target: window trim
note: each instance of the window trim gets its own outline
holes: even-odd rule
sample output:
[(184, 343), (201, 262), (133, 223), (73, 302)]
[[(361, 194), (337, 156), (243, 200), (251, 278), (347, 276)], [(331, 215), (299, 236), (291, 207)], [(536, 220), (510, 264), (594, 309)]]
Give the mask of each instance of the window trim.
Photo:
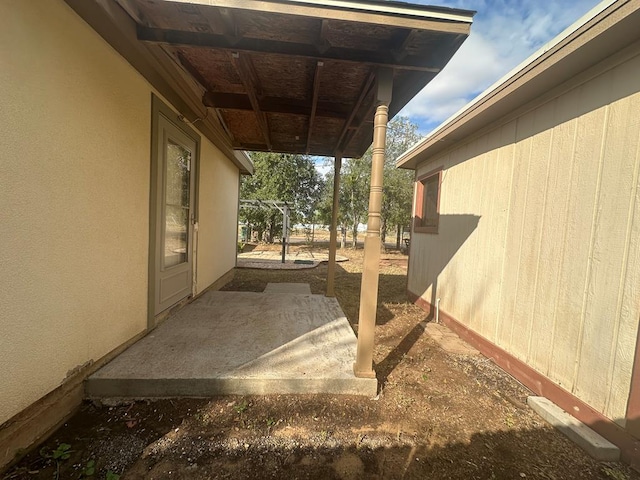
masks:
[[(443, 165), (416, 178), (415, 185), (415, 199), (413, 224), (415, 233), (439, 234), (440, 203)], [(436, 207), (436, 213), (435, 226), (422, 226), (422, 218), (424, 205), (425, 185), (427, 181), (437, 175), (438, 179), (438, 187)]]

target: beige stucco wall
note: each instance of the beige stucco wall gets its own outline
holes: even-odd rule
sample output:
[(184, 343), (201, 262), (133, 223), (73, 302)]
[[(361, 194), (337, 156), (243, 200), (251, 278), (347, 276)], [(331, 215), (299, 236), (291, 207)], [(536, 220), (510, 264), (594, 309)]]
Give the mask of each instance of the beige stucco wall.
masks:
[(542, 373), (608, 417), (624, 424), (640, 313), (640, 115), (640, 57), (636, 57), (478, 137), (467, 140), (419, 167), (418, 176), (444, 164), (441, 198), (441, 223), (439, 235), (413, 234), (408, 289), (430, 302), (440, 298), (441, 309)]
[[(147, 323), (151, 86), (61, 0), (6, 0), (0, 3), (0, 71), (2, 140), (0, 146), (0, 360), (0, 424), (61, 384), (70, 370), (89, 361), (96, 360), (144, 330)], [(211, 250), (199, 256), (200, 288), (233, 266), (233, 259), (218, 264), (212, 258), (217, 242), (226, 239), (216, 231), (218, 223), (235, 223), (236, 192), (239, 171), (202, 137), (201, 243)], [(235, 239), (233, 226), (223, 250), (235, 251)], [(219, 220), (222, 204), (231, 209)]]
[(198, 217), (199, 226), (198, 231), (196, 267), (197, 277), (197, 293), (202, 291), (235, 266), (237, 242), (237, 211), (239, 188), (239, 177), (238, 168), (213, 145), (207, 141), (203, 141), (200, 163)]

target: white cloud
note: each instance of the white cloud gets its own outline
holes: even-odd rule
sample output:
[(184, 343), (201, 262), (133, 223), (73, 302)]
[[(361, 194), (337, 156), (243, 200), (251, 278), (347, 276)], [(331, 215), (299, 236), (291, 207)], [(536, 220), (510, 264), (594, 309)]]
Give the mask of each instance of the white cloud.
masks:
[[(410, 117), (424, 129), (430, 130), (464, 106), (473, 98), (520, 63), (595, 5), (598, 0), (570, 0), (547, 2), (536, 0), (442, 0), (440, 5), (477, 11), (469, 37), (444, 70), (399, 113)], [(420, 3), (435, 3), (421, 0)]]

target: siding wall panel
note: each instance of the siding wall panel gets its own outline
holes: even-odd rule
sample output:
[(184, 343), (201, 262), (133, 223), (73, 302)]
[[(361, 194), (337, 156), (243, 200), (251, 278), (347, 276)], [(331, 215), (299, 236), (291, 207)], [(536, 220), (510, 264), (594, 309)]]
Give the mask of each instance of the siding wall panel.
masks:
[[(486, 253), (484, 237), (479, 230), (474, 230), (470, 239), (463, 244), (469, 260), (475, 256), (474, 267), (469, 274), (472, 280), (469, 285), (467, 295), (470, 311), (470, 326), (477, 331), (482, 331), (482, 306), (481, 301), (483, 297), (484, 283), (483, 279), (486, 266)], [(486, 174), (486, 167), (488, 154), (486, 153), (488, 140), (488, 136), (483, 136), (475, 142), (476, 155), (480, 158), (481, 162), (473, 162), (473, 176), (475, 180), (470, 190), (469, 206), (465, 213), (477, 213), (480, 217), (479, 222), (485, 215), (487, 199), (483, 196), (484, 186), (487, 181)]]
[(600, 152), (605, 114), (605, 109), (594, 106), (595, 110), (584, 110), (597, 85), (590, 88), (578, 88), (578, 101), (581, 116), (577, 118), (573, 173), (569, 189), (569, 199), (567, 211), (567, 230), (565, 236), (565, 252), (560, 272), (560, 283), (556, 315), (556, 330), (551, 360), (553, 367), (549, 372), (549, 377), (563, 387), (572, 392), (575, 387), (575, 376), (576, 354), (579, 348), (582, 320), (584, 288), (589, 267), (591, 231), (593, 220), (593, 207), (597, 183), (599, 160), (599, 155), (592, 152)]
[(492, 341), (500, 345), (500, 332), (506, 331), (506, 318), (504, 314), (505, 298), (507, 288), (506, 279), (506, 271), (511, 267), (507, 262), (507, 245), (508, 233), (511, 228), (510, 217), (511, 205), (513, 197), (513, 187), (516, 173), (515, 162), (515, 150), (517, 127), (517, 121), (512, 121), (501, 128), (501, 145), (498, 155), (499, 164), (501, 168), (498, 172), (503, 186), (498, 197), (500, 201), (496, 210), (501, 228), (494, 230), (496, 234), (496, 243), (502, 247), (500, 251), (502, 258), (498, 261), (500, 265), (499, 275), (500, 291), (496, 310), (497, 314), (494, 320), (495, 326), (495, 331)]
[(409, 288), (431, 302), (441, 297), (441, 308), (508, 352), (521, 359), (610, 418), (622, 422), (626, 413), (640, 312), (640, 206), (638, 181), (640, 158), (640, 57), (635, 57), (497, 128), (466, 142), (419, 166), (419, 174), (444, 164), (441, 198), (442, 227), (438, 235), (413, 234)]
[[(585, 315), (583, 345), (578, 362), (578, 372), (576, 392), (601, 411), (605, 408), (611, 368), (614, 361), (620, 318), (618, 306), (620, 295), (620, 282), (624, 275), (624, 254), (628, 240), (628, 218), (637, 143), (637, 131), (629, 121), (637, 112), (632, 112), (629, 98), (611, 103), (602, 152), (602, 171), (595, 226), (591, 274), (587, 288), (588, 294)], [(615, 77), (610, 86), (615, 90)]]
[(573, 165), (572, 157), (575, 134), (575, 125), (560, 118), (565, 109), (571, 110), (575, 100), (571, 96), (556, 100), (554, 107), (554, 125), (548, 156), (545, 188), (546, 192), (540, 237), (540, 255), (537, 264), (535, 297), (534, 298), (532, 334), (530, 338), (529, 362), (541, 372), (548, 373), (549, 369), (553, 341), (555, 320), (554, 316), (558, 290), (558, 277), (556, 273), (561, 268), (564, 242), (555, 239), (564, 239), (566, 233), (568, 192), (567, 183), (570, 178)]
[(479, 246), (480, 252), (478, 269), (477, 286), (474, 296), (474, 303), (478, 312), (480, 325), (479, 331), (484, 337), (492, 338), (495, 330), (495, 313), (500, 284), (491, 281), (499, 276), (495, 270), (500, 253), (499, 245), (494, 244), (491, 233), (498, 227), (499, 218), (494, 210), (499, 202), (499, 197), (504, 195), (500, 187), (496, 173), (498, 168), (498, 148), (500, 144), (501, 128), (492, 132), (488, 136), (486, 159), (484, 162), (483, 193), (481, 197), (480, 216), (479, 222), (489, 222), (488, 228), (479, 228)]
[(512, 187), (512, 199), (509, 213), (510, 217), (507, 235), (505, 283), (504, 306), (504, 318), (502, 335), (498, 336), (499, 345), (512, 347), (513, 354), (523, 360), (526, 354), (521, 342), (518, 346), (514, 344), (514, 331), (516, 339), (522, 337), (524, 331), (528, 330), (524, 316), (518, 315), (518, 297), (520, 277), (519, 273), (522, 263), (522, 248), (525, 231), (525, 217), (523, 213), (526, 209), (528, 183), (530, 164), (530, 157), (534, 117), (533, 114), (528, 114), (518, 119), (517, 125), (514, 168), (514, 181)]
[(549, 102), (534, 112), (534, 118), (532, 136), (529, 155), (529, 168), (527, 194), (525, 209), (522, 214), (524, 218), (521, 260), (518, 277), (518, 294), (516, 301), (518, 316), (522, 318), (522, 327), (520, 335), (515, 335), (512, 340), (514, 347), (521, 352), (521, 358), (529, 361), (531, 342), (535, 326), (532, 318), (535, 306), (535, 294), (543, 225), (543, 217), (547, 201), (546, 196), (547, 184), (546, 180), (549, 162), (549, 155), (553, 133), (552, 127), (554, 119), (554, 112), (555, 102)]
[[(625, 392), (624, 386), (630, 382), (634, 348), (619, 348), (633, 343), (627, 342), (630, 332), (628, 318), (621, 315), (623, 306), (624, 288), (627, 278), (630, 246), (637, 181), (637, 154), (639, 145), (640, 123), (638, 116), (640, 109), (640, 95), (633, 95), (613, 104), (611, 110), (610, 135), (607, 139), (607, 156), (611, 158), (604, 166), (611, 165), (608, 176), (612, 183), (616, 185), (617, 195), (608, 197), (609, 201), (616, 202), (610, 207), (620, 212), (619, 218), (610, 214), (609, 221), (616, 226), (608, 233), (606, 248), (613, 249), (611, 259), (619, 270), (618, 276), (611, 279), (619, 281), (616, 298), (611, 297), (613, 309), (611, 313), (616, 327), (612, 329), (610, 356), (608, 363), (607, 380), (603, 390), (606, 397), (605, 409), (612, 418), (624, 418), (627, 403), (620, 391)], [(639, 69), (614, 71), (612, 86), (614, 91), (627, 91), (631, 82), (637, 81)]]

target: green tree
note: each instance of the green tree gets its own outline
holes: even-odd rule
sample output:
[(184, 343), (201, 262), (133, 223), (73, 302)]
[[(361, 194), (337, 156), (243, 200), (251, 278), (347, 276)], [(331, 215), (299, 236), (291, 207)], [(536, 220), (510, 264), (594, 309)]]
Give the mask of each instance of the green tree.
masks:
[(342, 213), (343, 227), (343, 232), (347, 228), (351, 229), (352, 239), (352, 247), (356, 248), (357, 244), (358, 230), (358, 225), (367, 222), (371, 167), (370, 159), (363, 157), (356, 159), (349, 159), (345, 162), (341, 176), (340, 209)]
[[(413, 171), (397, 169), (395, 163), (399, 156), (419, 141), (421, 137), (418, 132), (418, 125), (411, 122), (409, 118), (400, 116), (390, 121), (387, 128), (383, 184), (383, 194), (381, 214), (381, 238), (384, 243), (388, 232), (391, 228), (396, 228), (396, 248), (400, 248), (402, 229), (410, 223), (413, 192), (413, 181), (414, 175)], [(370, 165), (372, 157), (372, 147), (361, 157)]]
[[(352, 247), (357, 247), (358, 225), (366, 222), (368, 211), (368, 200), (370, 181), (370, 164), (363, 158), (356, 159), (344, 159), (340, 175), (340, 192), (339, 196), (338, 225), (342, 232), (342, 246), (346, 245), (346, 231), (352, 231)], [(334, 166), (325, 176), (325, 187), (321, 201), (318, 208), (320, 221), (328, 225), (331, 223), (333, 200), (333, 188)]]
[[(398, 157), (421, 139), (417, 126), (406, 117), (396, 117), (388, 124), (386, 140), (381, 217), (381, 238), (385, 241), (388, 229), (396, 228), (396, 248), (400, 248), (402, 229), (410, 223), (413, 192), (413, 171), (396, 169), (395, 163)], [(352, 246), (357, 245), (358, 225), (367, 222), (372, 154), (371, 146), (360, 159), (344, 159), (341, 173), (338, 224), (342, 226), (344, 244), (344, 233), (348, 229), (353, 233)], [(326, 224), (330, 224), (333, 198), (333, 166), (325, 179), (325, 187), (319, 207), (319, 218)]]
[[(254, 166), (254, 174), (243, 178), (240, 190), (240, 199), (274, 200), (287, 202), (291, 209), (290, 217), (292, 224), (311, 220), (321, 198), (323, 182), (314, 165), (313, 161), (309, 156), (259, 152), (250, 153)], [(266, 231), (268, 241), (273, 242), (276, 237), (282, 233), (282, 214), (276, 209), (258, 209), (241, 208), (240, 218), (253, 226), (257, 231), (260, 239)]]

